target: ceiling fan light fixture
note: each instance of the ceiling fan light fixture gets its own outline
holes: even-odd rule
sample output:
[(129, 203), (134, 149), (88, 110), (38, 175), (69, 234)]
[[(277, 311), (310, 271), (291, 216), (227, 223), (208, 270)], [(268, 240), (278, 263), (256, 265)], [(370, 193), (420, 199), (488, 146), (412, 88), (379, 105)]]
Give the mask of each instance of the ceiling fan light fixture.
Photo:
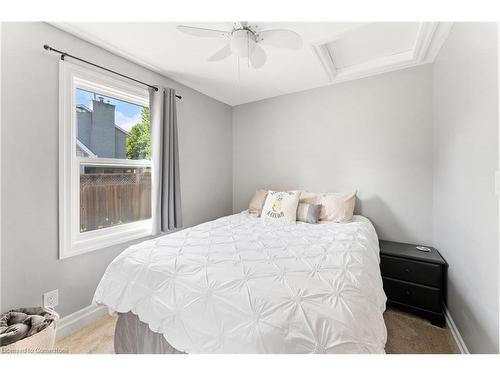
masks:
[(252, 54), (255, 49), (256, 43), (256, 39), (254, 34), (248, 30), (244, 29), (236, 30), (232, 33), (230, 43), (230, 48), (233, 53), (239, 57), (245, 58)]

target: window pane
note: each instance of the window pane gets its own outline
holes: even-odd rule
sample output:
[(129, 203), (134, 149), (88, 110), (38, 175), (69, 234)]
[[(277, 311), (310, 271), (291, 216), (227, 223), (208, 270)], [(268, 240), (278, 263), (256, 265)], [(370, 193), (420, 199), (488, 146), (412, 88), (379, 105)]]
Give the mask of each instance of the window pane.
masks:
[(151, 218), (151, 167), (117, 167), (95, 166), (81, 166), (80, 171), (80, 233)]
[(76, 156), (125, 159), (151, 159), (151, 139), (149, 115), (149, 108), (127, 102), (80, 89), (75, 89), (76, 105), (77, 137)]

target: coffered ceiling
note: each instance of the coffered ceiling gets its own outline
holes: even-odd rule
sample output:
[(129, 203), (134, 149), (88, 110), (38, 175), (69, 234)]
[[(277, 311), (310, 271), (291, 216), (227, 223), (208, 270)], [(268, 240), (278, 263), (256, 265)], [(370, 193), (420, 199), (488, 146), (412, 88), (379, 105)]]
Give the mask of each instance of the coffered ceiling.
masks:
[[(104, 48), (230, 105), (236, 105), (294, 92), (333, 84), (427, 63), (433, 62), (451, 27), (450, 23), (387, 22), (379, 23), (271, 23), (249, 22), (260, 30), (272, 29), (289, 29), (298, 33), (303, 38), (303, 47), (298, 50), (288, 50), (266, 45), (267, 60), (264, 66), (257, 70), (248, 65), (247, 60), (231, 56), (221, 61), (208, 62), (207, 58), (224, 46), (226, 40), (214, 38), (199, 38), (179, 32), (176, 28), (176, 23), (52, 23), (57, 27)], [(234, 23), (178, 23), (191, 26), (230, 31)], [(78, 51), (67, 51), (77, 55)]]

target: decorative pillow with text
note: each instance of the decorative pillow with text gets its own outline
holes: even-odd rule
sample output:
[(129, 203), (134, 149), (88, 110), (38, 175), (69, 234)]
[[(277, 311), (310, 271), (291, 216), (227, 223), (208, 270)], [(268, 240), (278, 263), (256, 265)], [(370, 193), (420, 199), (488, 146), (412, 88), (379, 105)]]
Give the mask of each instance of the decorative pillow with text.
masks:
[(269, 191), (267, 195), (266, 200), (262, 209), (261, 216), (264, 219), (268, 221), (292, 223), (296, 221), (297, 209), (300, 196), (300, 191)]

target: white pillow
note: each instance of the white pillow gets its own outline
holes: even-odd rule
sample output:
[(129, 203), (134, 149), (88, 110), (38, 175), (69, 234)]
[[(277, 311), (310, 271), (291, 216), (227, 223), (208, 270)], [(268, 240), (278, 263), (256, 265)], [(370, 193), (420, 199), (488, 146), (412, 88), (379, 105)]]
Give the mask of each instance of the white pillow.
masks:
[(292, 223), (296, 221), (297, 208), (300, 196), (300, 191), (269, 191), (262, 209), (261, 216), (264, 219), (268, 221)]

